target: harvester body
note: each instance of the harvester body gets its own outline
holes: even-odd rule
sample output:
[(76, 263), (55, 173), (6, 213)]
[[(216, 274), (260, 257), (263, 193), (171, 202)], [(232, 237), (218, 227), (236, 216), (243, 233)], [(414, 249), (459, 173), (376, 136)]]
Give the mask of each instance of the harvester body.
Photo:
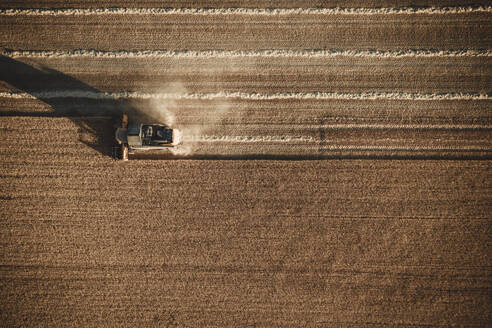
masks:
[(123, 118), (122, 126), (116, 130), (115, 136), (117, 141), (122, 147), (122, 160), (128, 160), (128, 154), (133, 154), (137, 152), (156, 151), (168, 151), (181, 143), (181, 132), (177, 129), (173, 129), (163, 124), (152, 124), (132, 123), (128, 124), (128, 120), (125, 114)]

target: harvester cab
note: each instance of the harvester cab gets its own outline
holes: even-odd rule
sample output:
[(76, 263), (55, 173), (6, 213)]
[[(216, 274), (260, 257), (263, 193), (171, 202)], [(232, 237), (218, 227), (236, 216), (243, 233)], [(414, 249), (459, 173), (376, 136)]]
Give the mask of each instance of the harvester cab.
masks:
[(153, 151), (168, 151), (181, 143), (181, 133), (179, 130), (170, 128), (163, 124), (154, 124), (128, 123), (128, 118), (126, 114), (123, 114), (121, 127), (116, 130), (115, 137), (117, 141), (121, 146), (121, 157), (124, 161), (128, 160), (128, 155), (138, 152)]

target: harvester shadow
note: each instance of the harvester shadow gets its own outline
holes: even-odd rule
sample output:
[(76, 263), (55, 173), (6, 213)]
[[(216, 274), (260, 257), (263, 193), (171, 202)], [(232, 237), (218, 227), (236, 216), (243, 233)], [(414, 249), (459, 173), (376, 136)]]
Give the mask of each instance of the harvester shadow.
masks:
[[(79, 128), (79, 140), (102, 154), (106, 156), (113, 156), (115, 147), (114, 128), (121, 119), (123, 113), (128, 113), (130, 117), (136, 117), (149, 120), (146, 114), (142, 113), (128, 102), (108, 97), (101, 91), (81, 81), (61, 72), (42, 65), (25, 63), (0, 54), (0, 81), (7, 83), (9, 88), (15, 88), (17, 92), (24, 92), (43, 102), (51, 107), (52, 111), (48, 112), (30, 111), (25, 109), (19, 110), (0, 111), (0, 116), (24, 116), (69, 117)], [(102, 95), (95, 100), (88, 97), (77, 97), (75, 93)], [(54, 97), (52, 93), (61, 91), (75, 96), (73, 97)]]

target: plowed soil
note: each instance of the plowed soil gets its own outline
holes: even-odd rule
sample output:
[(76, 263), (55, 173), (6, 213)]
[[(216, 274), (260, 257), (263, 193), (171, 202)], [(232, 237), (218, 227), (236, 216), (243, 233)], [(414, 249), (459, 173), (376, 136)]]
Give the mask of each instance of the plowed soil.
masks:
[[(92, 326), (222, 327), (485, 326), (492, 321), (492, 224), (492, 112), (492, 9), (487, 1), (398, 1), (399, 8), (389, 1), (182, 1), (146, 2), (138, 1), (43, 1), (3, 1), (0, 13), (0, 198), (0, 326)], [(184, 144), (173, 154), (134, 154), (128, 162), (115, 161), (114, 129), (124, 111), (134, 120), (168, 123), (183, 130)], [(200, 11), (161, 12), (161, 8), (196, 8)], [(308, 9), (300, 13), (287, 13), (288, 7)], [(459, 11), (441, 6), (461, 6)], [(270, 8), (285, 10), (275, 14)]]

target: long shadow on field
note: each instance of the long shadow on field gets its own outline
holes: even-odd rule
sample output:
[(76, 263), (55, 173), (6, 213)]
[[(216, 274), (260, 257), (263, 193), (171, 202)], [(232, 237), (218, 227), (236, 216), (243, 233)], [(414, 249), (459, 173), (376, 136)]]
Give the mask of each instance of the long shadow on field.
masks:
[(6, 82), (9, 86), (29, 94), (49, 105), (54, 111), (43, 113), (25, 111), (6, 111), (0, 112), (0, 116), (37, 116), (68, 117), (79, 126), (79, 137), (82, 142), (103, 154), (109, 156), (113, 155), (114, 137), (114, 127), (125, 111), (132, 117), (140, 117), (144, 119), (146, 115), (140, 112), (127, 102), (107, 97), (103, 99), (71, 98), (54, 98), (43, 92), (63, 91), (74, 92), (88, 92), (102, 95), (101, 91), (79, 80), (58, 71), (42, 65), (24, 63), (0, 54), (0, 80)]

